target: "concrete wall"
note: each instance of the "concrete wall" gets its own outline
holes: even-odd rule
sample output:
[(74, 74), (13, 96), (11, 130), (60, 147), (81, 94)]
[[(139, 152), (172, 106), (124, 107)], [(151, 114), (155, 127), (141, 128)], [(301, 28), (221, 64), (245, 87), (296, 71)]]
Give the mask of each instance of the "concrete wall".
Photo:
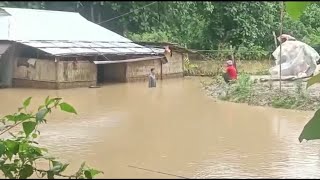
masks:
[(16, 87), (30, 87), (39, 88), (58, 89), (80, 87), (87, 87), (92, 85), (96, 85), (96, 78), (97, 72), (96, 65), (88, 61), (79, 61), (75, 63), (71, 61), (58, 61), (57, 63), (51, 60), (39, 59), (35, 59), (17, 58), (15, 61), (13, 77), (13, 85)]

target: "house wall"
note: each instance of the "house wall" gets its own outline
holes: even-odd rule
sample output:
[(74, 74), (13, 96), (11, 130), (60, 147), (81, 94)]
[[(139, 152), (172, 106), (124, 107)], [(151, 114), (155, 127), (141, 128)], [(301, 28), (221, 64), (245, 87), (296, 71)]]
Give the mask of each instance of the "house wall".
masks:
[(13, 82), (13, 86), (18, 87), (30, 87), (39, 88), (58, 89), (78, 87), (87, 87), (91, 85), (96, 85), (96, 65), (88, 61), (79, 61), (76, 65), (71, 61), (63, 61), (55, 62), (51, 60), (41, 59), (37, 59), (17, 58), (14, 63)]
[(172, 56), (171, 56), (167, 54), (166, 53), (166, 57), (168, 61), (168, 63), (162, 65), (162, 70), (163, 78), (170, 78), (179, 77), (183, 77), (183, 60), (184, 56), (183, 53), (174, 52), (173, 50)]
[[(17, 49), (16, 45), (13, 45), (7, 49), (1, 56), (0, 61), (0, 87), (11, 87), (12, 85), (13, 72), (14, 62), (14, 58), (19, 52), (18, 47)], [(1, 45), (6, 44), (8, 43), (4, 42), (1, 42), (0, 41)]]
[(97, 66), (93, 63), (89, 61), (80, 61), (76, 62), (72, 61), (58, 61), (57, 66), (57, 77), (58, 89), (70, 88), (81, 87), (87, 87), (96, 85), (97, 79)]
[(160, 78), (161, 66), (161, 61), (159, 60), (147, 60), (145, 61), (133, 62), (127, 63), (127, 69), (126, 74), (128, 83), (129, 82), (136, 81), (140, 81), (147, 80), (150, 72), (151, 68), (155, 68), (155, 70), (157, 78)]
[[(148, 61), (143, 61), (127, 63), (127, 81), (130, 81), (147, 80), (148, 76), (150, 72), (151, 68), (155, 68), (155, 71), (158, 79), (160, 79), (161, 71), (161, 61), (159, 60), (146, 60)], [(172, 52), (172, 58), (170, 55), (166, 55), (168, 62), (169, 63), (163, 64), (162, 65), (162, 77), (163, 79), (168, 78), (174, 78), (183, 77), (183, 60), (184, 56), (183, 53)]]

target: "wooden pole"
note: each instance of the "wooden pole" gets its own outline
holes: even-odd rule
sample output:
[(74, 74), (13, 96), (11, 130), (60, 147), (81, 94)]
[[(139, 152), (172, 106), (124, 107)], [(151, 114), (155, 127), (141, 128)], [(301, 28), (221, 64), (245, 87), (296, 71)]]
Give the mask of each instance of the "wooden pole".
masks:
[[(280, 68), (280, 72), (279, 70), (280, 78), (279, 85), (280, 91), (281, 93), (282, 87), (282, 46), (281, 37), (280, 40), (280, 54), (279, 52), (280, 56), (279, 60), (280, 62), (279, 66)], [(280, 36), (282, 35), (283, 31), (283, 23), (284, 7), (284, 2), (282, 1), (279, 2), (281, 3), (280, 6), (281, 4), (280, 9), (281, 7), (280, 12)]]
[(234, 57), (234, 51), (232, 45), (230, 45), (231, 56), (233, 63), (234, 66), (237, 72), (238, 72), (237, 67), (236, 61)]

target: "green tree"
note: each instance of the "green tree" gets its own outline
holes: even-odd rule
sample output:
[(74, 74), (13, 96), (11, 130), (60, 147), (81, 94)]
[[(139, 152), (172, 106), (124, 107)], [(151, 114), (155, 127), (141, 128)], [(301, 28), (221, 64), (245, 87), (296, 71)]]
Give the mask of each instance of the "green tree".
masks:
[[(274, 41), (272, 32), (278, 32), (280, 20), (280, 7), (278, 2), (204, 2), (190, 1), (186, 2), (172, 1), (168, 2), (162, 1), (154, 2), (132, 1), (99, 1), (91, 2), (87, 1), (53, 2), (46, 1), (30, 2), (24, 2), (2, 1), (0, 6), (70, 11), (78, 12), (86, 18), (107, 28), (120, 34), (139, 41), (147, 40), (150, 41), (165, 41), (174, 42), (192, 49), (220, 49), (229, 48), (229, 44), (238, 49), (245, 49), (248, 51), (255, 51), (259, 50), (270, 51), (274, 50)], [(317, 19), (320, 8), (318, 1), (302, 5), (306, 10), (302, 14), (300, 19), (294, 18), (297, 16), (291, 13), (295, 6), (291, 6), (290, 1), (287, 8), (289, 14), (285, 14), (283, 28), (283, 32), (290, 34), (299, 39), (304, 39), (313, 41), (313, 37), (320, 36), (317, 29), (320, 28)], [(256, 56), (260, 56), (258, 52)], [(254, 53), (249, 56), (254, 56)]]

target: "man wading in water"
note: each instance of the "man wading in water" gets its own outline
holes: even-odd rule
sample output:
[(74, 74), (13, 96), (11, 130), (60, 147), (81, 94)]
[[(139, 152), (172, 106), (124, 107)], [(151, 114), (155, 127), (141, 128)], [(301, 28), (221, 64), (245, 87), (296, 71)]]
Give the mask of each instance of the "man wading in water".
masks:
[(156, 69), (153, 68), (152, 67), (151, 72), (149, 75), (149, 88), (157, 87), (156, 86), (156, 78), (154, 70)]
[(229, 60), (226, 61), (226, 71), (223, 75), (223, 77), (226, 83), (229, 83), (237, 79), (237, 71), (233, 64), (233, 61), (228, 58)]

